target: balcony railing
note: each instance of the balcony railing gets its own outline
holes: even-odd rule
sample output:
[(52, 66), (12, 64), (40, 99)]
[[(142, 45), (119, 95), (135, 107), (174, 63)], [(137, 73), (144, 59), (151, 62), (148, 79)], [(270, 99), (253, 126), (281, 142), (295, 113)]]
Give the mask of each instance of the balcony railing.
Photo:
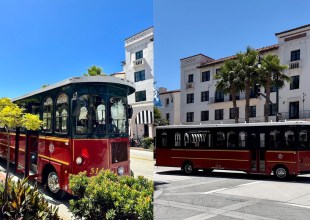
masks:
[(139, 58), (141, 59), (134, 60), (133, 63), (133, 67), (136, 67), (141, 66), (145, 64), (145, 59), (143, 58)]
[[(223, 97), (213, 97), (209, 98), (209, 103), (214, 103), (227, 102), (232, 101), (232, 100), (231, 96), (225, 96)], [(245, 96), (244, 95), (240, 96), (240, 95), (236, 97), (236, 100), (245, 100)], [(251, 94), (250, 96), (251, 100), (253, 98), (257, 98), (253, 95), (255, 94)]]
[(281, 112), (279, 113), (281, 114), (279, 118), (280, 120), (284, 120), (301, 119), (310, 119), (310, 110), (303, 110), (305, 111), (293, 112), (295, 113), (289, 112)]
[(289, 69), (294, 69), (302, 67), (301, 66), (301, 60), (297, 60), (299, 61), (293, 61), (289, 63)]
[(186, 83), (186, 89), (193, 89), (194, 87), (194, 83)]
[(223, 96), (225, 97), (213, 97), (209, 98), (209, 103), (217, 103), (230, 101), (230, 100), (228, 96)]

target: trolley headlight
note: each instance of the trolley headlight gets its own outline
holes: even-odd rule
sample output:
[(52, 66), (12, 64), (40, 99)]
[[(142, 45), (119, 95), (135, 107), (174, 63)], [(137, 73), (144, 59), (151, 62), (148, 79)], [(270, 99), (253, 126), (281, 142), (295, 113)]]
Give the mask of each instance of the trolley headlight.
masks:
[(120, 167), (118, 167), (117, 172), (119, 176), (120, 174), (120, 176), (124, 174), (124, 167), (122, 166)]
[(76, 164), (79, 165), (83, 163), (83, 158), (80, 156), (79, 155), (76, 159)]

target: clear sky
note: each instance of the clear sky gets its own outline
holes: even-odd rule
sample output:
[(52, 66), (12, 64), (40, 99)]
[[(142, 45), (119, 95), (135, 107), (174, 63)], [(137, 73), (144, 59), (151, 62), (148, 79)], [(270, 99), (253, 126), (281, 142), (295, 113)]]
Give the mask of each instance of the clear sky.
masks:
[(154, 43), (155, 49), (155, 79), (157, 87), (165, 87), (171, 90), (180, 89), (180, 59), (201, 53), (214, 59), (217, 59), (233, 55), (237, 52), (243, 51), (249, 46), (256, 48), (272, 45), (277, 43), (277, 39), (274, 34), (280, 32), (297, 27), (310, 24), (310, 0), (300, 0), (296, 1), (288, 0), (218, 0), (214, 1), (208, 0), (154, 0), (154, 13), (155, 39)]
[(121, 61), (125, 60), (124, 39), (133, 35), (153, 25), (153, 0), (45, 0), (10, 0), (0, 2), (0, 76), (0, 97), (8, 97), (13, 98), (38, 89), (44, 84), (51, 84), (75, 76), (79, 76), (87, 72), (87, 68), (93, 65), (101, 66), (106, 74), (122, 71)]

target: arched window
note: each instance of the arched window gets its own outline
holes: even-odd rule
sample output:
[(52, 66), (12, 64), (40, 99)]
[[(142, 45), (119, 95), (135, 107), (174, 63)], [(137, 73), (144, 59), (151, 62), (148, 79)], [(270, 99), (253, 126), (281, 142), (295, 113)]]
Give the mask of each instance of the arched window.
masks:
[(226, 148), (226, 142), (225, 133), (223, 132), (217, 132), (216, 135), (216, 146), (219, 148)]
[(270, 132), (270, 137), (269, 135), (270, 143), (270, 147), (272, 148), (276, 148), (278, 147), (279, 137), (279, 133), (281, 133), (277, 130), (274, 130)]
[(247, 132), (243, 131), (242, 131), (239, 133), (239, 147), (244, 148), (246, 147), (247, 135), (248, 137)]
[(184, 135), (184, 146), (187, 146), (190, 142), (189, 135), (190, 134), (186, 133)]
[(301, 130), (299, 133), (299, 144), (301, 149), (307, 149), (309, 146), (308, 135), (308, 131), (306, 130)]
[(175, 145), (176, 147), (180, 147), (181, 145), (181, 133), (177, 132), (179, 133), (175, 133)]
[(168, 143), (168, 137), (166, 132), (164, 132), (161, 134), (162, 140), (162, 147), (167, 147), (168, 146), (167, 141)]
[(228, 144), (228, 148), (236, 148), (237, 146), (238, 138), (235, 132), (231, 131), (227, 133)]
[(68, 110), (69, 106), (68, 101), (68, 96), (65, 94), (60, 94), (57, 99), (56, 104), (56, 119), (55, 132), (64, 134), (68, 133)]
[(106, 107), (104, 103), (103, 103), (99, 105), (98, 105), (96, 109), (96, 121), (99, 122), (97, 123), (101, 125), (106, 123), (105, 120), (106, 111)]
[(53, 102), (52, 98), (48, 97), (47, 97), (44, 102), (43, 105), (43, 128), (44, 132), (50, 133), (52, 132), (53, 112)]
[(290, 148), (294, 148), (294, 138), (295, 140), (294, 136), (294, 132), (290, 130), (289, 130), (287, 131), (286, 131), (284, 135), (285, 137), (285, 142), (286, 146)]

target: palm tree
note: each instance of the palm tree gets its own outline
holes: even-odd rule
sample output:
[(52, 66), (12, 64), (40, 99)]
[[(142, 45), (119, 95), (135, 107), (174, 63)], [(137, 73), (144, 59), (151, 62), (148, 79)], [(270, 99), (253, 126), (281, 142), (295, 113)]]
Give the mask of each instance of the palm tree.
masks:
[(242, 53), (237, 53), (236, 58), (237, 65), (236, 66), (236, 70), (240, 76), (241, 81), (243, 81), (245, 85), (244, 89), (245, 91), (245, 97), (246, 101), (245, 106), (245, 120), (248, 124), (249, 120), (250, 114), (250, 101), (251, 87), (254, 86), (257, 81), (257, 68), (258, 70), (257, 64), (258, 52), (255, 50), (249, 47), (247, 47), (246, 52)]
[(239, 72), (236, 69), (237, 64), (236, 60), (226, 60), (221, 68), (221, 69), (215, 76), (215, 78), (219, 80), (216, 84), (216, 89), (225, 93), (223, 94), (230, 94), (232, 98), (233, 106), (234, 109), (235, 123), (238, 123), (239, 117), (239, 113), (238, 111), (236, 97), (242, 87), (242, 82), (240, 78)]
[(268, 54), (261, 59), (265, 62), (261, 62), (261, 66), (258, 71), (260, 84), (261, 84), (265, 87), (266, 91), (266, 99), (264, 107), (264, 114), (265, 122), (268, 122), (269, 111), (270, 95), (271, 87), (276, 85), (277, 89), (284, 87), (284, 81), (289, 82), (291, 78), (283, 73), (286, 68), (287, 70), (287, 66), (283, 65), (280, 64), (280, 62), (279, 57), (275, 54)]
[(105, 76), (106, 74), (105, 75), (101, 67), (98, 67), (94, 65), (95, 66), (90, 66), (92, 67), (88, 68), (87, 72), (88, 70), (88, 72), (82, 75), (86, 76)]

